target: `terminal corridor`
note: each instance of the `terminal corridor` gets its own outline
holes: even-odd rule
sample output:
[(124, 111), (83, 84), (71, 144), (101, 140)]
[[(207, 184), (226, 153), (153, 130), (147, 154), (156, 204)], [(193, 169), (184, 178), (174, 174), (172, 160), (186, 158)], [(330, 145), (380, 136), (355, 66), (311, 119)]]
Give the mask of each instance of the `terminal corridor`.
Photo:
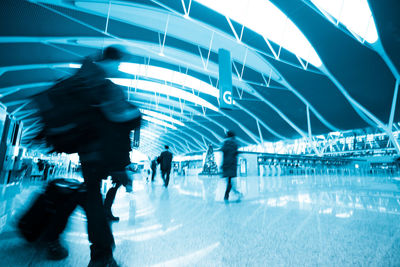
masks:
[(400, 267), (400, 37), (399, 0), (0, 0), (0, 267), (194, 267)]

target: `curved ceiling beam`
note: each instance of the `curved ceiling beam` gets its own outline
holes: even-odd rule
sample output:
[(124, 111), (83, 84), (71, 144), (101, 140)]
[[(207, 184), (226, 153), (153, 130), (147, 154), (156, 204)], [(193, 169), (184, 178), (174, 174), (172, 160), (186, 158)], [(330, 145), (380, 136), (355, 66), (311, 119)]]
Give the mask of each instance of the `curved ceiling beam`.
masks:
[(118, 78), (109, 78), (113, 83), (129, 88), (133, 88), (146, 91), (160, 95), (166, 95), (170, 97), (174, 97), (180, 99), (193, 103), (212, 110), (217, 112), (219, 111), (218, 107), (214, 106), (213, 104), (201, 97), (194, 94), (173, 86), (166, 85), (160, 81), (159, 82), (134, 79)]
[[(3, 96), (3, 97), (9, 95), (16, 93), (21, 90), (30, 89), (32, 89), (36, 87), (45, 87), (43, 86), (49, 87), (53, 85), (55, 83), (53, 82), (45, 82), (43, 83), (35, 83), (20, 85), (15, 86), (7, 87), (0, 88), (0, 91), (2, 94), (0, 97)], [(28, 99), (25, 102), (25, 104), (21, 104), (20, 108), (24, 106), (32, 100)]]
[[(244, 63), (249, 67), (264, 73), (270, 73), (271, 67), (260, 58), (255, 51), (251, 51), (245, 52), (246, 48), (230, 36), (216, 29), (211, 30), (207, 27), (204, 27), (199, 21), (192, 19), (188, 20), (180, 14), (175, 12), (171, 13), (164, 10), (154, 8), (147, 6), (134, 3), (124, 2), (94, 1), (74, 1), (74, 6), (67, 3), (56, 3), (56, 5), (105, 18), (111, 19), (132, 25), (135, 25), (154, 32), (167, 35), (204, 48), (209, 48), (210, 51), (218, 51), (219, 47), (232, 51), (232, 58), (238, 62)], [(272, 73), (272, 80), (280, 81), (279, 75)], [(39, 0), (38, 2), (55, 4), (52, 1), (45, 1)], [(245, 53), (247, 53), (247, 61), (243, 62)], [(191, 36), (197, 36), (195, 43)], [(168, 22), (167, 33), (165, 27)], [(202, 66), (207, 69), (207, 64)], [(108, 11), (111, 3), (110, 13)], [(186, 33), (190, 32), (190, 36)]]
[[(317, 1), (314, 5), (313, 0), (301, 0), (306, 4), (334, 25), (352, 38), (357, 40), (363, 45), (377, 52), (381, 56), (398, 80), (400, 76), (400, 60), (392, 60), (393, 56), (389, 56), (389, 54), (395, 55), (397, 49), (391, 49), (395, 47), (399, 47), (400, 42), (395, 39), (400, 34), (395, 30), (400, 28), (398, 21), (396, 10), (400, 8), (399, 4), (396, 0), (384, 1), (368, 0), (369, 4), (369, 8), (372, 13), (373, 25), (376, 31), (372, 33), (370, 42), (365, 42), (367, 38), (357, 35), (347, 28), (347, 25), (341, 26), (342, 21), (332, 15), (327, 11), (316, 6), (318, 3)], [(368, 27), (370, 27), (370, 22), (367, 22)], [(392, 44), (398, 42), (397, 46)], [(378, 32), (379, 37), (375, 36)], [(364, 2), (368, 5), (367, 0)], [(397, 23), (397, 27), (393, 25)], [(396, 58), (400, 58), (398, 54)], [(385, 49), (387, 43), (388, 47)], [(358, 12), (355, 9), (354, 12)]]
[[(43, 83), (37, 83), (27, 84), (15, 86), (0, 88), (0, 92), (4, 93), (1, 95), (4, 96), (5, 96), (16, 93), (21, 90), (30, 89), (37, 87), (42, 87), (44, 86), (49, 87), (53, 85), (55, 83), (53, 82), (47, 82)], [(29, 99), (26, 100), (21, 102), (20, 108), (19, 106), (16, 110), (16, 112), (17, 112), (27, 104), (32, 101)]]
[[(153, 53), (153, 57), (161, 61), (170, 60), (168, 61), (176, 62), (179, 64), (183, 64), (198, 71), (214, 77), (219, 77), (218, 69), (218, 65), (210, 62), (206, 73), (199, 62), (199, 64), (193, 64), (199, 56), (194, 56), (182, 51), (179, 52), (175, 49), (169, 47), (165, 47), (163, 56), (160, 56), (157, 51), (151, 48), (151, 44), (144, 42), (136, 42), (136, 46), (134, 46), (127, 44), (127, 50), (134, 54), (138, 54), (144, 56), (139, 50), (139, 48), (143, 49), (147, 52)], [(305, 104), (305, 106), (309, 106), (310, 109), (321, 122), (328, 128), (332, 131), (339, 131), (339, 129), (327, 121), (315, 108), (308, 100), (304, 97), (291, 85), (290, 85), (282, 75), (281, 83)], [(268, 104), (258, 91), (249, 85), (246, 81), (237, 79), (233, 74), (233, 84), (258, 98), (259, 100)], [(170, 54), (177, 54), (183, 56), (183, 55), (189, 59), (185, 62), (176, 59), (176, 57), (168, 56)], [(93, 47), (94, 43), (91, 41), (91, 45), (85, 42), (81, 39), (80, 42), (84, 46), (84, 42), (89, 47)], [(281, 110), (277, 113), (280, 117), (285, 112)], [(271, 66), (271, 68), (278, 72), (275, 67)], [(115, 44), (115, 41), (113, 41), (109, 44)], [(134, 51), (130, 51), (130, 47), (132, 47)], [(285, 115), (286, 119), (289, 118)], [(291, 127), (293, 126), (289, 124)]]
[[(185, 133), (178, 129), (173, 131), (172, 130), (163, 128), (158, 125), (153, 125), (152, 123), (153, 127), (146, 127), (143, 129), (146, 133), (150, 134), (155, 132), (159, 134), (159, 136), (168, 136), (172, 135), (174, 138), (174, 140), (181, 140), (180, 144), (192, 151), (193, 150), (198, 149), (196, 148), (200, 149), (200, 151), (204, 150), (204, 147), (196, 141), (194, 141), (193, 138)], [(181, 134), (185, 135), (186, 138), (185, 138), (177, 133), (173, 132), (178, 130)], [(188, 143), (188, 140), (193, 140), (197, 146), (194, 145), (193, 142)], [(190, 148), (189, 144), (190, 144), (192, 145), (194, 149)], [(160, 131), (158, 130), (163, 129)], [(155, 137), (157, 136), (152, 135)]]
[[(369, 43), (374, 43), (378, 37), (376, 30), (375, 23), (371, 15), (368, 5), (367, 0), (361, 1), (353, 1), (353, 5), (349, 4), (351, 1), (344, 2), (332, 1), (308, 0), (301, 0), (316, 12), (352, 38), (358, 41), (367, 47)], [(341, 8), (336, 8), (338, 3)]]
[[(180, 99), (181, 97), (185, 100), (193, 102), (197, 99), (190, 100), (189, 96), (196, 96), (183, 90), (155, 82), (152, 82), (137, 80), (134, 81), (135, 88), (142, 90), (147, 90), (146, 87), (148, 85), (153, 85), (158, 84), (158, 86), (152, 86), (151, 91), (156, 93), (163, 94), (170, 96), (176, 97)], [(211, 105), (207, 105), (208, 102), (199, 102), (200, 105), (207, 107), (222, 114), (229, 119), (234, 122), (256, 143), (260, 144), (260, 140), (251, 131), (235, 118), (231, 116), (222, 110), (219, 110)], [(134, 84), (131, 82), (121, 81), (127, 79), (114, 79), (113, 77), (112, 81), (122, 86), (128, 87)], [(174, 90), (178, 93), (174, 93), (173, 89)], [(169, 101), (173, 101), (170, 98)]]
[[(184, 121), (196, 124), (199, 127), (206, 131), (205, 132), (209, 133), (216, 139), (220, 142), (224, 141), (223, 140), (223, 137), (214, 132), (209, 129), (206, 128), (201, 124), (187, 116), (183, 113), (170, 109), (164, 107), (160, 105), (156, 105), (151, 103), (146, 103), (146, 109), (148, 109), (154, 111), (160, 111), (166, 113), (174, 114), (176, 116), (174, 117), (179, 117), (183, 118)], [(131, 102), (139, 104), (143, 104), (143, 102), (132, 100), (130, 100)], [(203, 136), (211, 143), (216, 144), (215, 142), (210, 139), (206, 136)], [(197, 131), (195, 129), (190, 127), (185, 127), (187, 128), (195, 132)]]
[[(231, 49), (236, 46), (245, 44), (243, 40), (239, 40), (219, 29), (213, 27), (204, 22), (192, 18), (187, 14), (183, 15), (175, 10), (159, 2), (160, 1), (150, 0), (163, 8), (162, 10), (140, 4), (125, 2), (118, 2), (117, 4), (122, 5), (125, 10), (136, 9), (139, 11), (138, 17), (142, 17), (143, 15), (146, 16), (146, 12), (151, 13), (160, 14), (156, 17), (164, 18), (169, 15), (173, 14), (173, 17), (180, 20), (184, 28), (185, 24), (192, 23), (188, 27), (190, 32), (196, 36), (196, 31), (194, 34), (192, 29), (196, 26), (202, 30), (212, 34), (208, 37), (212, 38), (212, 35), (217, 36), (224, 40), (228, 40), (231, 44), (227, 48)], [(140, 26), (150, 30), (157, 31), (164, 34), (166, 21), (163, 21), (161, 26), (158, 27), (154, 25), (154, 20), (146, 24), (142, 23), (138, 24), (141, 20), (136, 20), (132, 21), (132, 17), (137, 17), (131, 15), (135, 11), (130, 11), (128, 16), (124, 16), (123, 18), (111, 16), (116, 20), (127, 23)], [(254, 47), (251, 47), (246, 44), (247, 48), (254, 52), (259, 53), (271, 58), (292, 66), (303, 69), (300, 65), (278, 58), (278, 59), (271, 53), (267, 53)], [(82, 12), (94, 14), (104, 17), (109, 16), (104, 11), (96, 9), (97, 10), (90, 10), (90, 8), (84, 8), (81, 4), (80, 8), (65, 4), (58, 4), (68, 8), (79, 10)], [(201, 42), (197, 40), (197, 44), (200, 44), (204, 47), (212, 46), (209, 44), (215, 45), (219, 40), (210, 42), (207, 38), (207, 41)], [(191, 43), (193, 40), (181, 35), (176, 32), (172, 32), (172, 35)], [(89, 2), (100, 4), (104, 3), (108, 5), (108, 0), (98, 0)], [(167, 27), (169, 28), (168, 34), (171, 34), (171, 27)], [(306, 69), (305, 71), (315, 72), (314, 70)], [(200, 31), (198, 35), (203, 35), (201, 31), (196, 29)], [(170, 13), (165, 12), (164, 8), (170, 12)], [(88, 2), (86, 1), (74, 1), (77, 2)], [(223, 48), (226, 46), (222, 45), (220, 46)], [(242, 55), (245, 53), (237, 53)], [(237, 60), (241, 61), (242, 59)]]
[(12, 86), (4, 87), (0, 88), (0, 99), (1, 99), (6, 96), (17, 93), (18, 91), (22, 90), (31, 89), (37, 87), (49, 87), (53, 85), (55, 83), (53, 82), (42, 82), (38, 83), (33, 83), (23, 84)]
[[(256, 142), (258, 141), (256, 141), (257, 139), (254, 134), (253, 134), (249, 131), (239, 124), (239, 127), (240, 125), (242, 129), (244, 129), (247, 134)], [(237, 123), (238, 123), (237, 119), (236, 122)], [(311, 108), (312, 110), (312, 105)], [(250, 136), (249, 134), (250, 132)]]
[[(225, 132), (229, 130), (228, 128), (220, 123), (213, 117), (206, 116), (204, 113), (200, 112), (193, 108), (192, 108), (188, 105), (183, 105), (178, 101), (172, 101), (165, 98), (161, 98), (159, 96), (155, 103), (161, 103), (164, 105), (169, 106), (173, 106), (181, 111), (186, 110), (191, 113), (195, 115), (200, 116), (205, 119), (206, 119), (214, 124), (218, 125)], [(130, 92), (131, 95), (132, 93), (132, 98), (135, 98), (135, 96), (141, 96), (148, 101), (149, 97), (154, 97), (154, 95), (138, 92)], [(242, 139), (240, 140), (244, 142), (245, 143), (250, 144)]]
[(398, 16), (398, 10), (400, 9), (400, 5), (399, 1), (395, 0), (378, 1), (376, 0), (368, 0), (369, 6), (372, 12), (376, 24), (379, 37), (378, 42), (372, 45), (379, 54), (380, 54), (395, 76), (397, 80), (400, 80), (400, 54), (399, 50), (400, 44), (400, 24)]
[[(186, 105), (184, 109), (191, 113), (195, 115), (200, 116), (205, 119), (221, 128), (224, 132), (226, 132), (230, 129), (223, 125), (212, 117), (206, 116), (202, 113)], [(182, 107), (180, 103), (176, 101), (169, 101), (165, 98), (159, 98), (157, 103), (159, 104), (160, 103), (166, 106), (173, 106), (178, 109), (182, 109)], [(149, 94), (136, 92), (131, 92), (132, 96), (132, 98), (135, 98), (135, 95), (140, 96), (141, 96), (148, 101), (149, 97)], [(238, 137), (238, 140), (242, 143), (246, 145), (250, 145), (251, 143), (242, 139), (242, 138)], [(209, 128), (208, 131), (212, 131)]]
[[(7, 68), (4, 67), (3, 70), (6, 71), (22, 70), (29, 69), (45, 68), (52, 67), (69, 67), (71, 63), (58, 63), (54, 64), (42, 64), (22, 66), (18, 66)], [(32, 87), (41, 86), (50, 86), (54, 83), (52, 82), (48, 82), (50, 83), (39, 83), (22, 85), (9, 87), (7, 88), (0, 88), (4, 93), (4, 95), (8, 95), (9, 94), (14, 93), (22, 89), (28, 89)], [(25, 100), (15, 101), (11, 103), (7, 103), (7, 106), (14, 105), (19, 105), (19, 107), (13, 111), (13, 115), (14, 113), (20, 119), (24, 119), (19, 117), (17, 114), (24, 107), (29, 103), (32, 101), (28, 99)], [(222, 139), (214, 135), (217, 139), (221, 140)], [(202, 126), (196, 122), (192, 121), (194, 122), (200, 126)], [(208, 139), (211, 142), (215, 144), (216, 143)], [(196, 141), (197, 144), (200, 144), (197, 140)], [(35, 108), (34, 112), (38, 111)], [(190, 120), (190, 119), (186, 117), (186, 119)], [(2, 71), (1, 67), (0, 71)]]
[[(81, 65), (74, 63), (70, 63), (60, 63), (38, 64), (20, 65), (14, 66), (0, 67), (0, 73), (4, 73), (8, 71), (12, 71), (29, 70), (33, 69), (54, 68), (79, 68)], [(50, 86), (54, 84), (54, 82), (49, 82), (47, 83), (43, 83), (29, 84), (3, 88), (0, 88), (3, 92), (7, 95), (14, 93), (22, 89), (28, 89), (32, 87), (41, 86)], [(13, 103), (7, 103), (8, 106), (13, 105), (21, 105), (27, 102), (26, 100), (21, 100), (19, 101), (13, 101)], [(214, 137), (220, 141), (222, 141), (222, 137), (216, 135), (215, 133), (211, 132)], [(189, 118), (185, 116), (186, 119), (195, 123), (199, 126), (203, 126), (195, 121), (193, 121)], [(178, 113), (174, 112), (175, 114), (179, 114)], [(179, 113), (180, 116), (183, 115)], [(210, 139), (209, 141), (213, 143)], [(170, 112), (170, 110), (167, 111)]]
[[(180, 61), (176, 59), (179, 57), (171, 57), (167, 55), (177, 53), (177, 52), (171, 48), (171, 51), (169, 48), (164, 49), (164, 55), (160, 56), (157, 50), (152, 49), (150, 43), (140, 42), (136, 42), (135, 45), (123, 39), (123, 45), (126, 45), (127, 51), (133, 54), (137, 54), (145, 57), (150, 51), (157, 60), (166, 61), (166, 60), (179, 63), (180, 64), (188, 65), (192, 68), (196, 69), (196, 71), (203, 72), (205, 71), (201, 65), (200, 60), (198, 65), (194, 64), (193, 65), (194, 59), (189, 59), (186, 61)], [(337, 131), (338, 129), (324, 119), (320, 113), (299, 93), (285, 80), (282, 80), (291, 91), (304, 103), (309, 106), (310, 109), (321, 122), (333, 131)], [(80, 38), (73, 45), (81, 45), (93, 48), (100, 48), (99, 45), (102, 44), (110, 45), (115, 44), (121, 44), (121, 42), (112, 39), (106, 40), (102, 38), (102, 42), (99, 42), (97, 37), (91, 38)], [(255, 95), (259, 100), (265, 102), (268, 106), (270, 102), (266, 102), (264, 97), (262, 97), (258, 91), (251, 87), (243, 80), (240, 81), (234, 78), (233, 80), (235, 85), (240, 87), (251, 94)], [(67, 38), (51, 38), (47, 40), (56, 43), (63, 43), (71, 45), (73, 42), (67, 40), (74, 40), (77, 38), (71, 37)], [(218, 77), (218, 68), (216, 64), (210, 63), (206, 74)], [(22, 38), (22, 40), (17, 38), (12, 41), (19, 41), (28, 42), (27, 38)], [(274, 110), (279, 110), (278, 115), (281, 116), (285, 113), (276, 107)], [(180, 51), (180, 54), (185, 54), (185, 58), (189, 56), (188, 53)], [(285, 114), (283, 120), (287, 121), (288, 118)], [(293, 127), (294, 123), (292, 122), (288, 126)], [(197, 59), (200, 56), (195, 56), (189, 55)], [(172, 53), (167, 53), (168, 50)], [(254, 139), (254, 136), (250, 138)], [(0, 41), (1, 43), (1, 36)]]
[[(23, 109), (27, 106), (24, 106), (24, 108), (13, 114), (18, 120), (22, 120), (23, 121), (35, 114), (39, 112), (39, 109), (35, 108)], [(8, 108), (8, 103), (6, 103), (7, 105)], [(39, 114), (36, 115), (39, 116)]]
[(16, 65), (10, 66), (6, 66), (0, 67), (0, 76), (4, 74), (6, 72), (18, 71), (25, 70), (44, 69), (47, 68), (53, 69), (54, 68), (74, 68), (74, 64), (76, 64), (72, 62), (70, 63), (56, 63), (36, 64)]
[[(21, 86), (15, 86), (6, 88), (2, 88), (5, 95), (12, 94), (10, 93), (15, 93), (20, 90), (24, 89), (28, 89), (32, 87), (41, 86), (50, 86), (55, 83), (52, 82), (48, 83), (42, 83), (28, 84)], [(29, 103), (31, 102), (31, 99), (27, 99), (24, 103), (19, 106), (14, 112), (17, 112)], [(34, 118), (23, 120), (17, 114), (17, 118), (22, 120), (25, 124), (29, 121), (32, 120), (37, 120), (37, 118)], [(201, 143), (199, 141), (195, 140), (195, 142), (198, 148), (203, 149), (205, 149)], [(35, 130), (36, 132), (39, 131), (40, 125), (35, 124), (31, 126), (36, 126), (36, 129), (32, 129), (31, 131)], [(188, 140), (194, 140), (191, 136), (189, 136), (185, 133), (182, 132), (183, 135), (188, 136), (186, 137), (190, 139)], [(24, 137), (22, 138), (27, 138), (27, 133), (29, 132), (26, 132)], [(37, 112), (36, 108), (34, 111)], [(28, 126), (30, 127), (29, 129), (32, 127)]]
[[(191, 76), (159, 67), (148, 65), (133, 63), (121, 63), (119, 70), (134, 75), (136, 80), (140, 76), (169, 81), (180, 85), (198, 90), (202, 92), (213, 96), (219, 98), (219, 90), (211, 85), (200, 80), (196, 80), (196, 78), (192, 78)], [(331, 131), (339, 131), (339, 129), (335, 127), (325, 120), (303, 96), (301, 95), (285, 80), (287, 87), (303, 102), (310, 106), (308, 106), (325, 125), (330, 126)], [(282, 139), (286, 139), (278, 134), (264, 123), (263, 122), (264, 127), (277, 137)], [(249, 111), (245, 110), (243, 106), (239, 105), (238, 107), (253, 117), (255, 116)], [(253, 94), (262, 100), (263, 98), (258, 92)], [(189, 81), (185, 81), (186, 76), (187, 76), (193, 79)], [(167, 70), (167, 74), (166, 72), (165, 75), (161, 75), (163, 70)], [(198, 83), (197, 87), (191, 86), (191, 85)], [(206, 87), (202, 89), (198, 87)], [(156, 76), (161, 76), (161, 78)]]
[[(349, 88), (362, 90), (361, 86), (365, 85), (368, 89), (368, 83), (374, 84), (374, 77), (366, 77), (365, 73), (371, 73), (374, 67), (377, 71), (378, 66), (364, 66), (360, 59), (365, 59), (365, 57), (374, 57), (377, 56), (363, 46), (358, 44), (358, 54), (349, 59), (347, 54), (340, 53), (354, 47), (355, 41), (345, 36), (340, 42), (336, 42), (335, 50), (329, 49), (329, 54), (327, 46), (323, 46), (334, 37), (338, 37), (337, 33), (338, 29), (322, 18), (311, 8), (302, 2), (299, 3), (294, 0), (271, 0), (281, 9), (285, 11), (292, 20), (296, 22), (313, 45), (318, 53), (324, 52), (322, 57), (323, 64), (320, 69), (325, 73), (349, 102), (355, 111), (360, 114), (360, 117), (368, 123), (374, 122), (376, 128), (380, 128), (387, 133), (398, 153), (400, 153), (400, 146), (398, 142), (392, 135), (392, 130), (367, 108), (353, 97), (345, 88), (346, 83)], [(338, 68), (336, 65), (339, 60), (343, 63), (356, 64), (360, 68), (356, 71), (347, 69), (346, 75), (342, 75), (343, 70)], [(318, 32), (312, 30), (316, 22), (324, 26), (325, 32)], [(352, 80), (357, 79), (359, 82), (355, 84), (350, 82), (349, 76)], [(363, 70), (363, 76), (358, 75)], [(296, 6), (296, 13), (292, 12)]]
[[(189, 153), (192, 149), (188, 145), (186, 140), (180, 136), (179, 136), (174, 133), (170, 132), (166, 135), (168, 131), (164, 131), (166, 130), (160, 126), (155, 124), (152, 124), (147, 127), (143, 127), (141, 134), (146, 133), (147, 135), (151, 135), (155, 139), (162, 137), (160, 136), (165, 137), (171, 139), (175, 142), (179, 144), (182, 148), (189, 149)], [(159, 135), (154, 135), (156, 133)]]
[(239, 107), (254, 119), (259, 123), (268, 131), (272, 134), (280, 139), (285, 140), (289, 139), (285, 137), (276, 132), (271, 128), (262, 120), (252, 113), (237, 101), (236, 100), (235, 105)]
[(240, 122), (236, 119), (229, 115), (225, 112), (222, 110), (219, 111), (219, 112), (231, 120), (236, 123), (236, 125), (240, 128), (257, 144), (261, 144), (262, 142), (261, 138), (252, 133), (252, 131), (251, 131)]
[[(164, 145), (159, 142), (155, 143), (153, 142), (149, 139), (146, 145), (146, 147), (141, 146), (137, 149), (140, 151), (145, 154), (149, 153), (147, 152), (152, 150), (153, 154), (157, 154), (155, 151), (159, 152), (158, 153), (158, 154), (163, 150), (164, 146)], [(188, 152), (186, 152), (179, 147), (177, 148), (172, 142), (172, 144), (170, 147), (171, 151), (175, 154), (185, 154)]]
[[(2, 92), (7, 92), (2, 94), (4, 95), (2, 96), (9, 95), (15, 93), (20, 90), (29, 88), (33, 87), (44, 86), (50, 86), (55, 83), (51, 82), (50, 82), (45, 83), (29, 84), (15, 86), (11, 87), (0, 88), (0, 93)], [(257, 137), (248, 129), (243, 125), (236, 119), (222, 111), (220, 112), (223, 114), (232, 121), (236, 123), (249, 137), (257, 143), (259, 143), (259, 141), (257, 141)]]
[[(21, 85), (9, 87), (0, 88), (1, 92), (3, 92), (5, 96), (6, 95), (7, 95), (18, 92), (20, 90), (30, 89), (40, 86), (38, 87), (46, 86), (48, 87), (54, 84), (54, 82), (49, 82), (47, 83), (36, 83)], [(21, 102), (20, 108), (21, 107), (23, 107), (32, 100), (28, 99), (24, 100), (26, 101)], [(33, 113), (38, 111), (36, 109), (32, 109), (32, 114)], [(23, 118), (18, 116), (18, 114), (16, 114), (19, 119), (23, 119)], [(29, 113), (25, 115), (30, 115), (31, 113)], [(197, 144), (200, 144), (198, 143), (200, 142), (196, 141)], [(19, 111), (18, 109), (17, 113)]]
[(174, 133), (170, 131), (163, 131), (163, 128), (156, 127), (156, 128), (152, 127), (151, 129), (147, 128), (145, 128), (141, 131), (145, 134), (144, 136), (150, 140), (153, 140), (150, 142), (154, 142), (154, 140), (158, 140), (159, 138), (163, 138), (169, 141), (168, 143), (171, 145), (176, 144), (174, 143), (178, 142), (181, 148), (189, 149), (190, 150), (185, 152), (185, 153), (190, 152), (201, 151), (205, 151), (205, 149), (200, 145), (197, 146), (201, 149), (199, 150), (198, 150), (190, 148), (189, 144), (186, 139), (183, 138), (175, 133)]
[[(147, 143), (144, 145), (139, 145), (141, 146), (137, 149), (140, 151), (141, 151), (146, 154), (149, 149), (152, 151), (159, 151), (163, 149), (164, 147), (164, 145), (160, 142), (154, 143), (154, 140), (152, 140), (146, 137), (144, 137), (144, 141)], [(170, 146), (173, 153), (178, 154), (184, 154), (188, 153), (187, 151), (183, 150), (182, 149), (179, 145), (177, 146), (173, 143), (174, 144)], [(161, 138), (160, 140), (166, 140), (162, 138)], [(169, 141), (165, 142), (167, 143), (171, 142)]]
[[(158, 139), (158, 140), (162, 139), (163, 140), (172, 143), (170, 144), (174, 144), (175, 149), (177, 144), (183, 153), (187, 153), (190, 152), (187, 147), (185, 143), (184, 145), (179, 139), (178, 141), (175, 137), (162, 135), (156, 136), (158, 135), (154, 135), (154, 133), (150, 132), (145, 128), (141, 131), (145, 134), (143, 136), (141, 132), (141, 137), (147, 138), (151, 141), (148, 143), (152, 143), (153, 141)], [(152, 137), (149, 137), (150, 136)]]
[[(326, 119), (324, 119), (320, 113), (316, 111), (316, 109), (307, 101), (306, 100), (305, 104), (315, 115), (323, 124), (333, 131), (335, 131), (339, 129), (335, 127), (332, 124), (328, 123)], [(79, 20), (78, 20), (67, 15), (63, 13), (38, 3), (40, 5), (56, 13), (66, 17), (79, 23)], [(99, 12), (97, 9), (97, 13), (100, 13), (100, 15), (109, 17), (110, 16), (109, 11), (105, 12), (105, 10), (108, 10), (108, 2), (106, 7), (103, 12)], [(294, 92), (297, 97), (301, 96), (300, 99), (303, 103), (306, 99), (299, 94), (293, 87), (289, 88)], [(101, 32), (104, 33), (104, 31), (98, 29), (92, 26), (85, 23), (84, 24), (84, 25), (90, 27), (90, 28)], [(121, 40), (121, 39), (107, 32), (106, 35)], [(65, 7), (75, 9), (77, 8), (76, 7), (68, 5), (64, 5)], [(172, 12), (176, 15), (181, 16), (183, 16), (175, 11), (171, 10), (169, 10)], [(264, 52), (253, 48), (252, 50), (255, 50), (260, 53), (265, 54)], [(230, 39), (232, 38), (228, 35), (227, 34), (226, 38)], [(124, 21), (127, 22), (131, 24), (132, 24), (132, 21)], [(160, 34), (160, 29), (156, 29)], [(117, 19), (121, 21), (120, 17), (115, 19)], [(272, 70), (272, 66), (268, 63), (269, 65)], [(278, 73), (276, 69), (274, 69), (276, 73)], [(161, 29), (162, 34), (164, 29)], [(198, 21), (199, 25), (201, 25), (200, 21), (199, 23)], [(243, 65), (245, 65), (245, 62), (243, 62)], [(225, 34), (221, 33), (219, 33), (223, 35)], [(181, 39), (184, 37), (180, 37)], [(161, 54), (165, 55), (165, 53)], [(215, 30), (214, 28), (213, 33)], [(246, 47), (249, 48), (249, 46)], [(159, 53), (159, 51), (156, 52)], [(204, 27), (207, 28), (209, 27)], [(210, 49), (211, 51), (211, 46)]]
[(192, 141), (197, 144), (197, 145), (200, 149), (201, 150), (205, 150), (207, 149), (205, 145), (197, 140), (197, 139), (192, 136), (191, 136), (180, 129), (178, 127), (177, 131), (178, 131), (185, 136), (190, 140), (194, 140)]
[[(188, 140), (193, 140), (190, 143), (191, 145), (195, 147), (194, 145), (195, 143), (200, 150), (205, 150), (204, 144), (201, 143), (197, 140), (191, 136), (184, 132), (178, 128), (174, 131), (178, 131), (180, 135), (184, 135), (185, 136), (184, 140), (186, 141), (184, 142), (188, 142)], [(174, 134), (174, 136), (179, 136), (178, 133), (172, 133), (172, 130), (167, 130), (167, 134)], [(180, 136), (181, 138), (183, 137), (181, 136)]]

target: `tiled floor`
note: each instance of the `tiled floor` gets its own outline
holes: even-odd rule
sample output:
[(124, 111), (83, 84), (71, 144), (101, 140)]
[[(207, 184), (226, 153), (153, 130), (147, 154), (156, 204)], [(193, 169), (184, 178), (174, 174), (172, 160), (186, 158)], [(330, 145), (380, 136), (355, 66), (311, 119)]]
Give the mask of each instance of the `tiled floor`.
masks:
[[(239, 179), (238, 186), (244, 197), (241, 202), (233, 201), (225, 204), (222, 200), (224, 185), (222, 179), (215, 177), (178, 177), (173, 179), (168, 189), (163, 188), (159, 180), (154, 185), (138, 179), (134, 183), (134, 194), (127, 194), (124, 189), (120, 189), (113, 209), (115, 215), (121, 217), (121, 221), (112, 225), (117, 245), (114, 258), (123, 266), (400, 266), (400, 180), (394, 177), (299, 177), (286, 177), (248, 177)], [(30, 194), (38, 190), (41, 185), (14, 185), (2, 188), (0, 211), (0, 266), (86, 266), (89, 261), (89, 245), (86, 234), (85, 217), (80, 208), (73, 214), (64, 235), (64, 239), (71, 255), (61, 262), (47, 261), (43, 254), (22, 240), (15, 231), (14, 225), (20, 209), (25, 206)]]

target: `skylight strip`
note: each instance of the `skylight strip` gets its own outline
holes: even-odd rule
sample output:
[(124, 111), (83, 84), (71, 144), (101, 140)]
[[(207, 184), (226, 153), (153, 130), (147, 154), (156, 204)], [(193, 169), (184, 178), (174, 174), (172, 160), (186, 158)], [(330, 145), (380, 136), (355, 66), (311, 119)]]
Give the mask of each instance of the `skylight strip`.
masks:
[(146, 115), (142, 115), (142, 119), (146, 120), (153, 123), (158, 124), (158, 125), (167, 127), (172, 129), (177, 130), (177, 128), (175, 126), (165, 122), (165, 121), (160, 120)]
[(186, 74), (160, 67), (148, 65), (134, 63), (122, 62), (119, 66), (119, 71), (135, 75), (141, 76), (167, 81), (187, 87), (195, 89), (201, 92), (219, 98), (219, 90), (211, 85), (201, 80)]
[(265, 38), (274, 42), (280, 45), (289, 51), (304, 59), (317, 67), (321, 67), (322, 63), (317, 53), (304, 35), (290, 19), (279, 9), (269, 1), (265, 0), (196, 0), (196, 1), (209, 8), (241, 24), (258, 33)]
[(350, 32), (354, 33), (364, 39), (369, 43), (374, 43), (378, 40), (378, 36), (376, 26), (370, 9), (367, 0), (311, 0), (314, 5), (323, 12), (326, 12), (348, 28)]
[(80, 64), (71, 63), (67, 65), (71, 68), (81, 68), (81, 64)]
[(162, 133), (157, 132), (156, 134), (155, 132), (145, 129), (141, 129), (140, 131), (145, 134), (155, 138), (155, 139), (159, 139)]
[(131, 87), (133, 84), (138, 89), (161, 94), (167, 95), (185, 100), (208, 108), (217, 112), (219, 111), (219, 109), (204, 99), (191, 93), (185, 91), (168, 85), (162, 84), (156, 82), (140, 80), (136, 80), (123, 78), (110, 78), (110, 80), (116, 84), (128, 87)]
[(156, 112), (150, 110), (140, 109), (140, 110), (142, 113), (155, 118), (166, 121), (176, 124), (180, 125), (181, 126), (185, 126), (182, 122), (164, 114)]

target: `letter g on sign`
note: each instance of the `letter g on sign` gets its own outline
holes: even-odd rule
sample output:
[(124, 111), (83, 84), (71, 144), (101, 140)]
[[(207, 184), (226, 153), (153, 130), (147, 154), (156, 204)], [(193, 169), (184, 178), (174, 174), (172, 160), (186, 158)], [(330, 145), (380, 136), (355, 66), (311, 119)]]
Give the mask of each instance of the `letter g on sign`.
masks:
[(223, 101), (227, 104), (232, 104), (232, 96), (230, 91), (225, 91), (223, 94)]

